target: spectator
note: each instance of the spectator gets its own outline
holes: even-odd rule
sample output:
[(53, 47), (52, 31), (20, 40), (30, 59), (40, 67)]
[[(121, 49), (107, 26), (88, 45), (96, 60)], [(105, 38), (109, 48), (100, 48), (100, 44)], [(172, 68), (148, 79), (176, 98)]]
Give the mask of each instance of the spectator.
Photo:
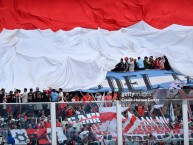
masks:
[(94, 134), (91, 129), (92, 128), (89, 128), (88, 139), (88, 144), (93, 143), (96, 139)]
[(137, 60), (135, 58), (134, 60), (134, 70), (138, 70), (137, 64)]
[(88, 143), (87, 135), (85, 134), (83, 134), (83, 136), (82, 141), (83, 145), (87, 145)]
[(4, 96), (5, 98), (5, 89), (2, 88), (0, 92), (0, 103), (4, 102), (3, 101)]
[(118, 89), (115, 89), (113, 95), (113, 100), (115, 101), (119, 99), (118, 93)]
[(160, 69), (160, 63), (161, 57), (157, 57), (159, 58), (156, 58), (154, 62), (155, 66), (156, 69)]
[(56, 119), (56, 127), (61, 127), (62, 126), (60, 122), (59, 123), (59, 119)]
[[(110, 91), (108, 91), (106, 96), (104, 98), (105, 101), (112, 101), (112, 95)], [(111, 107), (112, 106), (112, 102), (105, 102), (105, 106), (107, 107)]]
[(125, 67), (124, 71), (126, 72), (130, 70), (129, 69), (128, 57), (125, 57)]
[(71, 138), (72, 139), (74, 134), (76, 131), (76, 126), (72, 125), (74, 126), (70, 127), (70, 129), (68, 131), (68, 136), (67, 134), (68, 138)]
[(125, 69), (124, 64), (122, 57), (119, 63), (118, 63), (112, 71), (116, 71), (120, 72), (124, 71), (124, 67)]
[(11, 134), (12, 133), (8, 133), (7, 142), (7, 144), (15, 145), (15, 141)]
[(155, 68), (154, 63), (154, 61), (153, 56), (150, 56), (149, 59), (150, 64), (149, 68), (152, 69), (154, 69)]
[(59, 88), (59, 100), (60, 102), (64, 102), (64, 94), (62, 88)]
[(72, 102), (76, 102), (80, 101), (80, 99), (78, 95), (79, 94), (74, 94), (76, 95), (72, 98)]
[(8, 95), (7, 96), (7, 103), (13, 103), (13, 98), (14, 96), (13, 91), (10, 91)]
[(37, 86), (36, 91), (34, 94), (36, 101), (37, 102), (41, 102), (42, 100), (42, 93), (40, 92), (38, 87)]
[(18, 119), (23, 121), (27, 121), (28, 117), (27, 117), (25, 112), (21, 113), (23, 114), (18, 115)]
[(49, 101), (50, 97), (47, 90), (45, 88), (42, 93), (42, 102), (49, 102), (50, 100)]
[(44, 120), (40, 120), (39, 124), (38, 125), (38, 129), (42, 129), (46, 128), (46, 124), (45, 124)]
[(61, 121), (61, 125), (64, 131), (65, 128), (66, 130), (66, 125), (70, 123), (68, 122), (67, 118), (64, 118), (62, 122)]
[(101, 93), (102, 92), (97, 92), (95, 97), (97, 101), (103, 101), (104, 99)]
[(145, 56), (144, 59), (143, 63), (144, 61), (144, 65), (145, 69), (149, 69), (151, 64), (150, 63), (147, 56)]
[(83, 127), (82, 123), (80, 123), (79, 119), (76, 119), (76, 122), (73, 124), (74, 125), (72, 126), (76, 128), (76, 132), (80, 133), (82, 131)]
[(145, 114), (144, 108), (143, 104), (140, 104), (138, 107), (138, 113), (140, 116), (144, 116)]
[(129, 72), (134, 72), (135, 65), (134, 60), (131, 56), (130, 61), (129, 63), (128, 61), (129, 65)]
[(161, 71), (162, 70), (166, 69), (164, 68), (164, 64), (165, 62), (164, 57), (161, 57), (160, 61), (159, 59), (160, 63), (159, 61), (160, 67)]
[(81, 138), (80, 138), (78, 133), (76, 132), (74, 132), (73, 139), (74, 140), (76, 144), (82, 144)]
[(12, 100), (16, 101), (13, 103), (21, 103), (20, 96), (20, 90), (16, 89), (14, 95), (14, 99)]
[(28, 102), (35, 102), (35, 100), (33, 90), (34, 89), (30, 88), (30, 92), (28, 94)]
[(139, 57), (138, 58), (137, 64), (138, 70), (144, 70), (144, 64), (143, 60)]
[(33, 135), (31, 140), (31, 144), (29, 145), (39, 145), (39, 142), (36, 136), (37, 135)]
[(93, 98), (87, 91), (86, 95), (83, 96), (83, 101), (93, 101)]
[(66, 110), (66, 116), (67, 118), (73, 116), (74, 115), (74, 111), (70, 105)]
[(148, 145), (154, 145), (154, 137), (151, 133), (148, 138)]
[(57, 90), (53, 89), (51, 95), (51, 101), (54, 102), (58, 102), (58, 101), (59, 97), (58, 99), (59, 95), (56, 91)]
[(76, 145), (75, 141), (74, 140), (70, 138), (67, 142), (66, 145)]
[(168, 60), (166, 56), (164, 56), (165, 61), (164, 66), (164, 67), (166, 70), (170, 70), (171, 68)]
[(22, 103), (27, 103), (28, 101), (28, 97), (27, 88), (24, 88), (24, 92), (21, 96), (21, 99)]

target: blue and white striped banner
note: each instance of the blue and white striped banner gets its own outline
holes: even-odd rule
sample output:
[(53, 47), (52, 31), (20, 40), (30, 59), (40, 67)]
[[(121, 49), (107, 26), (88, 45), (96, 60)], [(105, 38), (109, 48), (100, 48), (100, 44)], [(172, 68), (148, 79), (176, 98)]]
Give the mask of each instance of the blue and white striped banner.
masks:
[(116, 89), (116, 87), (119, 91), (121, 90), (126, 91), (130, 91), (153, 90), (159, 87), (166, 89), (168, 89), (171, 82), (175, 80), (175, 79), (179, 79), (184, 82), (187, 86), (192, 85), (193, 85), (193, 77), (185, 76), (180, 75), (173, 71), (159, 70), (142, 70), (144, 71), (128, 72), (123, 72), (119, 73), (115, 72), (108, 72), (105, 80), (100, 84), (96, 87), (85, 90), (84, 91), (92, 92), (103, 91), (111, 90), (112, 91)]

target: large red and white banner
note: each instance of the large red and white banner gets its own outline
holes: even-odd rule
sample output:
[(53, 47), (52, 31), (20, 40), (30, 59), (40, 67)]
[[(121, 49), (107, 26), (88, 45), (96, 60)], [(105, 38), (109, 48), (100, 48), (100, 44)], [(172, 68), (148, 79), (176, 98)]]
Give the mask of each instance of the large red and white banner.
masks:
[[(107, 72), (114, 68), (121, 58), (128, 57), (134, 57), (136, 60), (138, 56), (144, 57), (145, 56), (166, 56), (173, 70), (181, 74), (188, 76), (193, 76), (193, 62), (192, 58), (193, 50), (193, 44), (192, 40), (193, 34), (193, 27), (192, 0), (188, 0), (184, 1), (180, 0), (158, 0), (156, 3), (151, 0), (115, 0), (107, 1), (101, 0), (95, 1), (91, 0), (55, 1), (41, 1), (35, 2), (32, 0), (0, 0), (0, 30), (2, 30), (0, 34), (0, 88), (6, 88), (7, 91), (17, 88), (23, 90), (23, 88), (35, 88), (38, 86), (42, 89), (50, 87), (55, 88), (63, 88), (66, 92), (82, 89), (86, 89), (94, 87), (102, 83), (106, 76)], [(163, 78), (158, 79), (163, 81)]]

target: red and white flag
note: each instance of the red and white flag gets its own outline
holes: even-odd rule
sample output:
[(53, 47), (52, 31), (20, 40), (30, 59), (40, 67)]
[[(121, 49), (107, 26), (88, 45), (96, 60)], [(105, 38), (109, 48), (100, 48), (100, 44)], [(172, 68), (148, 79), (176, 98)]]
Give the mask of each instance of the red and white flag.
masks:
[(128, 119), (126, 121), (123, 125), (123, 132), (126, 133), (130, 133), (134, 131), (138, 126), (139, 124), (140, 126), (140, 120), (134, 115), (129, 112), (128, 113)]
[[(117, 110), (116, 106), (112, 107), (99, 107), (100, 118), (101, 122), (112, 121), (110, 120), (116, 119), (116, 108)], [(129, 108), (127, 107), (122, 107), (121, 110), (121, 112), (123, 112), (127, 110)]]
[[(63, 91), (67, 92), (95, 87), (102, 83), (105, 79), (107, 72), (111, 70), (119, 62), (120, 58), (129, 57), (159, 56), (166, 55), (173, 70), (187, 76), (193, 76), (193, 62), (191, 58), (193, 45), (192, 41), (193, 33), (193, 15), (192, 10), (193, 0), (187, 0), (182, 4), (182, 0), (156, 0), (156, 3), (151, 0), (111, 0), (111, 2), (103, 0), (94, 1), (92, 0), (73, 0), (73, 2), (62, 0), (55, 1), (51, 0), (33, 2), (33, 0), (0, 0), (0, 53), (0, 76), (6, 79), (0, 79), (0, 86), (8, 91), (16, 88), (22, 90), (25, 88), (35, 88), (39, 86), (40, 90), (48, 87), (57, 88), (63, 88)], [(158, 85), (160, 81), (167, 79), (164, 77), (155, 81)], [(106, 80), (103, 85), (109, 87), (108, 83)]]

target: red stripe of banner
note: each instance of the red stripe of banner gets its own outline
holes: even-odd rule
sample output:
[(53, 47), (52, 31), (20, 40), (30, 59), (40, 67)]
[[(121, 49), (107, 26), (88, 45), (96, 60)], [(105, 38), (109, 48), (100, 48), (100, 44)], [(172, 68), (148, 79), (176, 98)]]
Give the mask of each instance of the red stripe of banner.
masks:
[(35, 0), (0, 0), (0, 31), (2, 28), (11, 29), (21, 29), (19, 28), (28, 29), (45, 29), (49, 28), (55, 31), (61, 29), (66, 30), (70, 30), (76, 27), (92, 28), (96, 29), (99, 27), (105, 29), (111, 30), (115, 30), (132, 25), (142, 20), (143, 20), (154, 27), (159, 28), (163, 28), (175, 23), (182, 25), (193, 25), (193, 0), (156, 0), (156, 2), (153, 0), (87, 0), (43, 0), (39, 1)]

